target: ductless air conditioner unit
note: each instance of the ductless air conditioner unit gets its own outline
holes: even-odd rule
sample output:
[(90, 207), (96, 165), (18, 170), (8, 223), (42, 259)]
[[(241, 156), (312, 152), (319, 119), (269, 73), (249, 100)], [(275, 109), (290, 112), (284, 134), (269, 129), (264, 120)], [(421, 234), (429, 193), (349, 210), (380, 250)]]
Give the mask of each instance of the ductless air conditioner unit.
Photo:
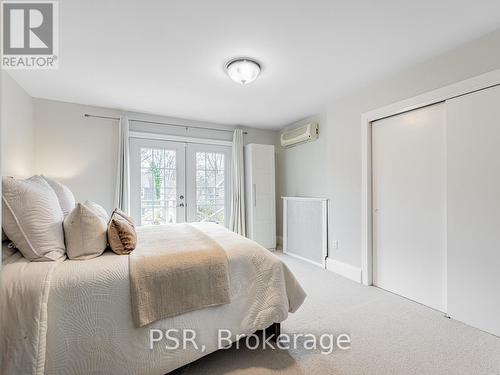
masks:
[(307, 123), (309, 124), (293, 129), (284, 131), (281, 135), (281, 145), (284, 147), (288, 147), (292, 146), (317, 139), (319, 134), (319, 129), (317, 123)]

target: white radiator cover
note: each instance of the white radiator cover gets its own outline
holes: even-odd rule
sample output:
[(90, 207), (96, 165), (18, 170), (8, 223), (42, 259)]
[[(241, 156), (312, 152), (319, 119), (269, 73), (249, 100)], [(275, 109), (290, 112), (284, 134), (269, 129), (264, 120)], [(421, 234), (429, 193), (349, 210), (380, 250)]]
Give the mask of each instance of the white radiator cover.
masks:
[(287, 254), (301, 259), (325, 268), (328, 249), (328, 200), (324, 198), (282, 197), (283, 201), (283, 252)]

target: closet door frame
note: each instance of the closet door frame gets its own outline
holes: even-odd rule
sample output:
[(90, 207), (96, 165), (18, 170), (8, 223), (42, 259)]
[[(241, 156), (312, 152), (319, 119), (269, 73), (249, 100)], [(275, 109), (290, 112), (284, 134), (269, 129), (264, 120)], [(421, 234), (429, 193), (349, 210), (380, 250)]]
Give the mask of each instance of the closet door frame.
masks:
[(500, 85), (500, 68), (493, 71), (420, 95), (371, 111), (364, 113), (361, 117), (361, 157), (362, 165), (361, 188), (361, 217), (362, 221), (361, 232), (361, 265), (362, 283), (365, 285), (373, 285), (373, 274), (372, 270), (373, 264), (373, 247), (372, 218), (373, 213), (372, 200), (372, 148), (371, 131), (372, 122), (385, 118), (441, 102), (477, 91)]

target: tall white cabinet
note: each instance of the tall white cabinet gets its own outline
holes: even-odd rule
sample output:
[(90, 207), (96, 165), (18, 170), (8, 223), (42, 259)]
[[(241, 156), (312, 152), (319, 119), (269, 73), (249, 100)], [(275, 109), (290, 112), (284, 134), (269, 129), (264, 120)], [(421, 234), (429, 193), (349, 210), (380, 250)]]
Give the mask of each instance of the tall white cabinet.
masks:
[(245, 183), (247, 236), (261, 245), (266, 248), (272, 250), (276, 249), (276, 212), (275, 189), (275, 153), (273, 145), (253, 144), (248, 144), (245, 148)]

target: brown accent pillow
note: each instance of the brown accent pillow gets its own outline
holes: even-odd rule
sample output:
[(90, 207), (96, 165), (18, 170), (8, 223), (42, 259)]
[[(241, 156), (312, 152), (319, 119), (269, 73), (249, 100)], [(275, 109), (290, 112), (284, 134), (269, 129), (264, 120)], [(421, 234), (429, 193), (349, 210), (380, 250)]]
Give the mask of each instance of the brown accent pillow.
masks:
[(108, 225), (108, 242), (113, 252), (120, 255), (126, 255), (133, 251), (137, 244), (137, 237), (133, 221), (131, 218), (120, 210), (115, 209), (111, 217), (111, 219)]
[(111, 220), (113, 217), (114, 216), (118, 215), (127, 220), (134, 228), (135, 226), (133, 219), (121, 210), (119, 208), (115, 208), (111, 216)]

